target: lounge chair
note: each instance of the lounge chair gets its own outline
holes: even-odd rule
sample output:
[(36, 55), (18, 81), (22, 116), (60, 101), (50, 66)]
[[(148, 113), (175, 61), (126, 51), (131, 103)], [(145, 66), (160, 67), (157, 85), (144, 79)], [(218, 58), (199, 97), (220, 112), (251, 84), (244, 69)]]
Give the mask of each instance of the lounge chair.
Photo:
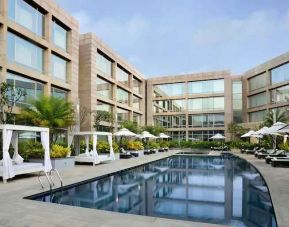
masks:
[(153, 154), (157, 153), (157, 150), (155, 149), (150, 149), (150, 152)]
[(132, 156), (131, 152), (126, 151), (122, 148), (120, 148), (120, 159), (128, 159), (133, 157), (133, 154)]
[(144, 151), (144, 155), (148, 155), (152, 154), (151, 150), (149, 149), (145, 150)]
[(258, 152), (257, 150), (255, 153), (255, 157), (259, 158), (257, 159), (262, 159), (263, 157), (263, 160), (266, 156), (270, 155), (274, 155), (272, 154), (276, 153), (277, 150), (272, 149), (266, 150), (265, 149), (263, 150)]
[(281, 165), (282, 166), (289, 166), (289, 157), (287, 156), (285, 157), (273, 157), (271, 160), (271, 166), (274, 167)]
[(264, 147), (258, 147), (260, 148), (253, 150), (255, 149), (251, 150), (246, 150), (245, 153), (248, 154), (255, 154), (255, 152), (260, 152), (265, 151)]
[(279, 150), (277, 151), (276, 152), (276, 153), (269, 155), (268, 154), (265, 158), (265, 162), (268, 164), (270, 164), (272, 159), (276, 157), (285, 157), (287, 156), (284, 151), (285, 150)]
[(255, 152), (257, 150), (261, 147), (257, 146), (252, 149), (247, 149), (241, 148), (240, 152), (241, 150), (241, 153), (247, 153), (245, 152), (251, 150)]
[(164, 148), (160, 148), (159, 147), (158, 152), (164, 152), (165, 151)]
[(166, 146), (164, 149), (165, 152), (168, 152), (169, 150), (168, 146), (167, 148)]
[(226, 146), (215, 147), (211, 147), (211, 150), (216, 151), (229, 151), (229, 147), (225, 145)]

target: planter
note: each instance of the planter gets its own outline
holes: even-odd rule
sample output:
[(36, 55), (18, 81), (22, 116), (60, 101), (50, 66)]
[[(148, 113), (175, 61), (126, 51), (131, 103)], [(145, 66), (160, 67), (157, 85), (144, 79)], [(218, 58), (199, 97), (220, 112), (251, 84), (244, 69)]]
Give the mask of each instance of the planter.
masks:
[[(51, 159), (52, 168), (59, 170), (67, 170), (71, 169), (75, 167), (75, 158), (73, 157), (68, 157), (64, 158), (59, 158)], [(42, 159), (29, 159), (30, 162), (44, 163), (44, 160)]]

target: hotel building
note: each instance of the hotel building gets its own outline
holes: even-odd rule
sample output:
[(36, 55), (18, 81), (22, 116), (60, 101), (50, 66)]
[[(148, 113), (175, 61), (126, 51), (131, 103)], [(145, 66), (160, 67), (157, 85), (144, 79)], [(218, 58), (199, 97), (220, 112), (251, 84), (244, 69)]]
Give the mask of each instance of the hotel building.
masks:
[[(97, 37), (91, 33), (80, 35), (80, 48), (79, 63), (80, 61), (79, 74), (80, 79), (79, 88), (79, 94), (81, 106), (93, 112), (81, 126), (81, 130), (94, 130), (93, 126), (94, 122), (94, 113), (100, 110), (112, 113), (116, 121), (115, 127), (117, 128), (122, 122), (127, 120), (136, 122), (140, 125), (143, 125), (145, 121), (145, 81), (142, 76), (135, 68), (130, 65)], [(108, 126), (106, 122), (102, 122), (103, 129)]]
[(22, 0), (2, 0), (0, 3), (0, 38), (0, 53), (0, 76), (1, 80), (25, 90), (27, 94), (16, 106), (26, 105), (28, 99), (36, 97), (40, 95), (51, 95), (63, 98), (76, 103), (78, 102), (78, 58), (79, 46), (78, 21), (58, 7), (53, 1), (45, 0), (24, 1)]

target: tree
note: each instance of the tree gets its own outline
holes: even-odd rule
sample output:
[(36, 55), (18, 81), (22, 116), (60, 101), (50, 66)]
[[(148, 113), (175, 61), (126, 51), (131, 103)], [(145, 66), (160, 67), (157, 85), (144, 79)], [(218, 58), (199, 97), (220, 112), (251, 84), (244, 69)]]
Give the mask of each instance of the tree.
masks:
[(288, 122), (288, 115), (286, 111), (283, 111), (279, 109), (275, 109), (273, 112), (273, 110), (269, 110), (266, 115), (264, 121), (261, 126), (264, 127), (264, 126), (271, 127), (274, 123), (278, 122), (282, 122), (284, 123)]
[(30, 105), (21, 109), (20, 115), (17, 115), (17, 119), (31, 125), (43, 127), (48, 127), (50, 130), (50, 144), (56, 142), (60, 134), (69, 127), (75, 124), (75, 117), (72, 105), (71, 103), (65, 100), (51, 96), (41, 96), (40, 98), (34, 99), (29, 102)]
[(108, 130), (111, 132), (113, 132), (114, 125), (115, 119), (113, 114), (107, 111), (102, 111), (98, 110), (100, 111), (96, 111), (94, 115), (94, 123), (93, 127), (94, 127), (96, 131), (101, 131), (102, 126), (101, 122), (107, 122), (108, 124)]
[(139, 134), (141, 131), (141, 129), (136, 122), (130, 121), (129, 120), (121, 122), (121, 128), (125, 128), (129, 130), (134, 133)]
[(3, 124), (10, 122), (14, 115), (12, 113), (16, 103), (26, 96), (26, 93), (24, 89), (17, 88), (11, 85), (6, 83), (7, 82), (2, 82), (0, 86), (0, 123)]
[(240, 125), (234, 122), (231, 122), (229, 125), (228, 123), (227, 130), (231, 135), (231, 140), (239, 139), (241, 135), (245, 133), (246, 130)]
[(152, 134), (156, 136), (157, 136), (161, 133), (163, 133), (167, 130), (166, 129), (160, 126), (146, 125), (148, 126), (143, 126), (142, 129), (143, 131), (147, 131)]

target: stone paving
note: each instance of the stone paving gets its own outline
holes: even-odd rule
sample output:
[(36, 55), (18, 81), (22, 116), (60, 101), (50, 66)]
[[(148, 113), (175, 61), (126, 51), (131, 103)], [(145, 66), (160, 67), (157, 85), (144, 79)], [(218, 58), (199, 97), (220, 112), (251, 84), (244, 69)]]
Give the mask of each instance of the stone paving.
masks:
[[(28, 177), (14, 179), (6, 184), (0, 183), (0, 226), (9, 227), (27, 226), (32, 227), (53, 226), (57, 227), (68, 226), (75, 226), (79, 227), (86, 226), (113, 227), (121, 227), (134, 226), (141, 227), (150, 226), (159, 227), (163, 226), (168, 227), (205, 227), (222, 226), (212, 224), (182, 221), (153, 217), (142, 216), (112, 212), (48, 203), (41, 202), (23, 199), (23, 197), (42, 192), (36, 176)], [(289, 227), (289, 192), (288, 169), (284, 168), (273, 168), (265, 163), (264, 160), (259, 160), (250, 155), (236, 154), (254, 164), (263, 175), (269, 187), (274, 206), (279, 227)], [(78, 165), (73, 170), (61, 172), (65, 185), (89, 179), (106, 174), (167, 157), (179, 151), (171, 151), (167, 153), (160, 153), (135, 159), (119, 160), (111, 163), (94, 166)]]

